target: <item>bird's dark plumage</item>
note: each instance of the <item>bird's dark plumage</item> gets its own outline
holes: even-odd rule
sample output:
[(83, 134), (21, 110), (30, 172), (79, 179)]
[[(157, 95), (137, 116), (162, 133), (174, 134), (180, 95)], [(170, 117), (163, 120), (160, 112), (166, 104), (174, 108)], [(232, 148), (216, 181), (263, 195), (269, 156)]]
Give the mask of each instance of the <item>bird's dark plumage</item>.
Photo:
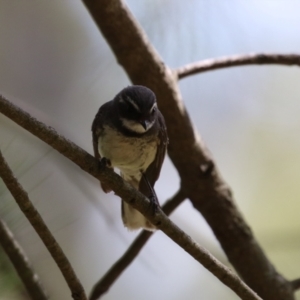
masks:
[[(101, 106), (93, 121), (92, 128), (94, 153), (96, 158), (100, 159), (104, 157), (111, 162), (112, 167), (117, 167), (121, 172), (121, 176), (150, 199), (156, 196), (153, 188), (156, 181), (158, 179), (167, 148), (168, 138), (164, 119), (157, 107), (155, 94), (149, 89), (143, 86), (136, 85), (125, 88), (110, 101)], [(138, 212), (129, 205), (122, 201), (122, 216), (124, 225), (130, 229), (144, 228), (149, 230), (153, 230), (156, 228)], [(104, 192), (110, 192), (109, 188), (102, 185)]]

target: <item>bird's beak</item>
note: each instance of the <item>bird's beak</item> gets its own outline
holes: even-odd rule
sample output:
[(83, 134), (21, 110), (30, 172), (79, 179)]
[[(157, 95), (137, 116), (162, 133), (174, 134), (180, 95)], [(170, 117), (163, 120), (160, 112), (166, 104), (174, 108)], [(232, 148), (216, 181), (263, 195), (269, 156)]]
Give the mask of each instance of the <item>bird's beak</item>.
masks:
[(150, 122), (146, 120), (141, 120), (140, 123), (143, 127), (145, 130), (146, 132), (149, 126)]

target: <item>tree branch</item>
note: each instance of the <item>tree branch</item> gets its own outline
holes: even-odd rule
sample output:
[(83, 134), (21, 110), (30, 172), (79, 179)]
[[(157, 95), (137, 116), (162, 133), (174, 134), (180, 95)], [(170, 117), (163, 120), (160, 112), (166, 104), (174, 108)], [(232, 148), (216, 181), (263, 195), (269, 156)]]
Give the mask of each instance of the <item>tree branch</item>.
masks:
[(261, 299), (237, 276), (232, 271), (217, 260), (205, 249), (196, 243), (170, 220), (160, 209), (153, 215), (149, 209), (150, 201), (142, 194), (126, 182), (109, 168), (103, 167), (99, 168), (99, 164), (96, 159), (79, 147), (62, 136), (57, 134), (54, 129), (46, 126), (42, 123), (33, 118), (27, 113), (15, 106), (7, 100), (0, 96), (0, 112), (1, 112), (15, 122), (38, 137), (75, 163), (85, 171), (106, 184), (119, 196), (125, 201), (139, 211), (159, 229), (161, 230), (212, 273), (222, 282), (229, 287), (238, 295), (243, 299), (248, 300)]
[(14, 266), (26, 289), (30, 297), (34, 300), (47, 300), (48, 298), (41, 284), (38, 276), (33, 270), (26, 255), (21, 247), (15, 239), (12, 233), (3, 220), (0, 219), (0, 243), (5, 252)]
[(216, 168), (210, 153), (201, 140), (190, 119), (181, 97), (178, 86), (177, 77), (161, 59), (143, 31), (123, 1), (119, 0), (82, 0), (114, 53), (118, 62), (122, 66), (133, 83), (147, 86), (154, 91), (157, 97), (159, 107), (166, 121), (170, 143), (168, 149), (168, 153), (180, 176), (183, 189), (194, 206), (204, 217), (212, 229), (231, 263), (244, 280), (265, 300), (293, 300), (294, 296), (289, 282), (277, 272), (273, 265), (268, 260), (236, 206), (231, 192)]
[[(140, 251), (152, 235), (152, 232), (147, 231), (143, 230), (139, 235), (119, 260), (115, 262), (112, 266), (107, 272), (95, 285), (92, 291), (89, 300), (95, 300), (101, 297), (112, 285), (122, 273), (131, 263), (139, 253)], [(181, 189), (175, 194), (175, 195), (162, 206), (162, 208), (166, 215), (169, 215), (179, 204), (183, 202), (186, 197), (185, 196)]]
[(82, 286), (75, 273), (70, 263), (48, 228), (44, 222), (40, 215), (31, 202), (27, 194), (23, 188), (14, 176), (11, 170), (5, 160), (0, 150), (0, 176), (13, 196), (16, 202), (33, 227), (40, 237), (61, 271), (71, 291), (74, 300), (87, 300), (85, 293)]
[(208, 59), (186, 65), (174, 70), (174, 73), (177, 75), (178, 79), (181, 79), (188, 76), (208, 71), (225, 68), (237, 66), (250, 65), (254, 65), (275, 64), (291, 66), (293, 65), (300, 66), (300, 55), (296, 54), (281, 54), (259, 53), (249, 54), (228, 56), (212, 59)]

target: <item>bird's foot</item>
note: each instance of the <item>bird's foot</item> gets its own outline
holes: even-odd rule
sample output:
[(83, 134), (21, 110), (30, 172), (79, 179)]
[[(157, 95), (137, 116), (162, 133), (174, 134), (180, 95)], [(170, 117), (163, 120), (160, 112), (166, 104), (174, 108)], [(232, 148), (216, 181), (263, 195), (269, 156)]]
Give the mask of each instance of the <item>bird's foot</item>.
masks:
[(105, 167), (112, 168), (112, 166), (111, 162), (108, 158), (104, 157), (102, 157), (99, 162), (100, 166), (101, 167)]

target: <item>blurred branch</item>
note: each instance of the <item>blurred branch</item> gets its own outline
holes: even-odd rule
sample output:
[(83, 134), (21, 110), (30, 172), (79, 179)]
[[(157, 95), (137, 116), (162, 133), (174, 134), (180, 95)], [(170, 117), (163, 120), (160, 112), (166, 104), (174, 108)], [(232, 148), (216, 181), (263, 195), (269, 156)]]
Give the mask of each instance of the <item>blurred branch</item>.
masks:
[(300, 289), (300, 278), (294, 280), (293, 279), (290, 283), (292, 287), (293, 290), (296, 291)]
[(188, 76), (208, 71), (236, 66), (253, 65), (275, 64), (291, 66), (294, 65), (300, 66), (300, 55), (296, 54), (280, 54), (258, 53), (254, 53), (252, 54), (236, 55), (204, 60), (197, 62), (192, 63), (179, 68), (174, 70), (174, 73), (177, 75), (178, 79), (181, 79)]
[(38, 212), (33, 205), (28, 196), (26, 192), (14, 176), (11, 170), (5, 160), (0, 150), (0, 176), (10, 192), (14, 198), (16, 202), (43, 242), (55, 261), (62, 273), (71, 291), (74, 300), (86, 300), (87, 298), (84, 291), (82, 286), (75, 273), (70, 263), (57, 242), (46, 225)]
[[(101, 297), (112, 285), (122, 273), (131, 263), (139, 253), (140, 251), (152, 235), (154, 233), (147, 231), (143, 230), (139, 235), (119, 260), (115, 262), (112, 266), (107, 272), (95, 285), (92, 291), (89, 300), (95, 300)], [(169, 215), (178, 205), (184, 201), (186, 197), (181, 189), (180, 189), (175, 195), (162, 206), (162, 208), (166, 215)]]
[(145, 33), (127, 7), (124, 1), (118, 0), (82, 0), (114, 53), (118, 62), (122, 66), (133, 83), (147, 86), (154, 91), (157, 97), (159, 107), (166, 121), (170, 143), (168, 149), (168, 153), (180, 176), (183, 189), (195, 208), (202, 214), (212, 229), (231, 263), (244, 280), (265, 300), (294, 300), (294, 294), (288, 281), (276, 271), (255, 239), (253, 234), (235, 204), (231, 191), (220, 175), (214, 163), (210, 153), (203, 143), (190, 118), (182, 100), (178, 85), (177, 77), (172, 71), (162, 60), (148, 39)]
[[(212, 273), (222, 282), (229, 287), (238, 295), (243, 299), (248, 300), (261, 299), (236, 275), (231, 270), (216, 259), (205, 249), (196, 243), (185, 233), (179, 228), (164, 214), (160, 208), (154, 215), (149, 208), (150, 201), (142, 194), (126, 182), (109, 168), (103, 167), (100, 168), (97, 160), (82, 149), (62, 136), (57, 134), (53, 128), (49, 127), (33, 118), (27, 113), (20, 109), (4, 98), (0, 95), (0, 111), (5, 115), (28, 131), (35, 135), (75, 163), (85, 171), (106, 184), (121, 198), (143, 214), (148, 219), (174, 241)], [(21, 192), (22, 198), (29, 200), (25, 192)], [(14, 177), (11, 177), (14, 186), (16, 185)], [(10, 192), (15, 192), (14, 187)], [(35, 230), (40, 230), (37, 225)], [(29, 212), (25, 207), (25, 212)], [(20, 193), (16, 193), (16, 198), (19, 194)], [(29, 201), (31, 207), (35, 210)]]
[(21, 247), (15, 239), (12, 233), (3, 220), (0, 219), (0, 243), (5, 252), (14, 266), (26, 289), (30, 297), (34, 300), (44, 300), (48, 299), (43, 288), (41, 284), (38, 276), (33, 270), (26, 255)]
[(112, 285), (126, 268), (127, 268), (139, 253), (142, 248), (146, 243), (153, 233), (149, 231), (143, 230), (139, 235), (119, 260), (115, 262), (103, 277), (97, 282), (93, 288), (89, 298), (91, 300), (95, 300), (100, 298), (103, 294), (107, 292)]

